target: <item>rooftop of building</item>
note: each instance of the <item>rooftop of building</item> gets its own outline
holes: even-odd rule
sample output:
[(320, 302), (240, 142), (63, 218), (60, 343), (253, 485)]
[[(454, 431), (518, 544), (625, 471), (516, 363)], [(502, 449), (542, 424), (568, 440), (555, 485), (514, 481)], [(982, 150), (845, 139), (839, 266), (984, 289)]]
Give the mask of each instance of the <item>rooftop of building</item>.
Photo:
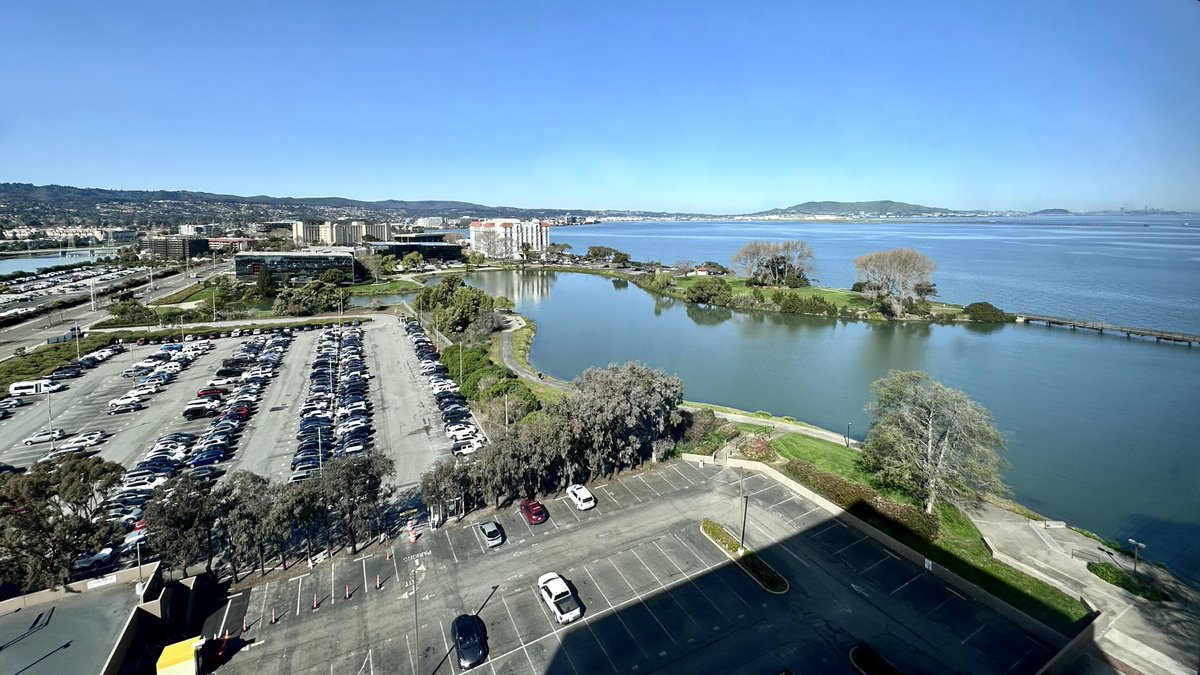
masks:
[(299, 258), (308, 257), (312, 258), (321, 257), (347, 257), (352, 258), (354, 254), (350, 251), (326, 250), (308, 250), (304, 251), (248, 251), (236, 253), (234, 257), (294, 257)]
[(17, 600), (8, 602), (0, 612), (0, 662), (4, 663), (3, 671), (28, 675), (97, 672), (106, 661), (139, 599), (128, 584), (114, 584), (109, 587), (78, 593), (65, 593), (53, 601), (22, 607)]

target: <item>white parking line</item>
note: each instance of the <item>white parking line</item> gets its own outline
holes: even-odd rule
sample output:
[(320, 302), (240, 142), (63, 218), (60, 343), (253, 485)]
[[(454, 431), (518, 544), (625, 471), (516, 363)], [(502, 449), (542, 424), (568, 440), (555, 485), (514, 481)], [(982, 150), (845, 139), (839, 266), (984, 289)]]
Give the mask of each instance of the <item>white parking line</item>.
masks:
[[(648, 660), (649, 655), (641, 644), (637, 639), (635, 634), (624, 621), (619, 612), (614, 614), (643, 654), (644, 658)], [(613, 605), (606, 595), (589, 570), (584, 565), (583, 569), (608, 605), (608, 610), (613, 611)]]
[(608, 488), (608, 485), (603, 485), (596, 488), (599, 490), (604, 489), (606, 494), (619, 508), (622, 506), (620, 503)]
[[(532, 671), (536, 673), (537, 669), (534, 665), (528, 652), (526, 644), (518, 629), (518, 625), (515, 621), (507, 604), (503, 596), (502, 595), (501, 599), (507, 613), (513, 626), (521, 645), (520, 648), (525, 654)], [(493, 657), (493, 660), (500, 657)], [(505, 654), (512, 653), (513, 650)]]
[(674, 644), (678, 644), (673, 635), (666, 628), (650, 608), (646, 604), (640, 593), (636, 589), (628, 580), (620, 569), (611, 558), (606, 559), (615, 569), (633, 593), (637, 599), (641, 603), (671, 641)]
[[(714, 575), (720, 582), (728, 588), (730, 592), (742, 602), (747, 608), (751, 608), (750, 603), (739, 593), (724, 579), (722, 575)], [(686, 543), (678, 534), (674, 534), (675, 538), (693, 555), (704, 564), (703, 558)], [(713, 564), (706, 564), (705, 572), (711, 571), (724, 562)]]
[(656, 494), (654, 495), (661, 497), (661, 494), (646, 481), (643, 476), (639, 475), (636, 477), (639, 479), (648, 487)]
[(409, 656), (410, 664), (412, 671), (413, 675), (417, 675), (416, 670), (416, 665), (413, 653), (411, 649), (411, 644), (407, 634), (405, 634), (406, 650)]
[[(802, 558), (788, 547), (786, 543), (779, 542), (778, 547), (793, 557), (797, 561), (807, 567), (811, 567), (810, 563)], [(772, 538), (766, 532), (762, 530), (754, 523), (750, 523), (750, 527), (755, 530), (756, 530), (769, 541)]]
[(959, 643), (964, 644), (981, 631), (985, 626), (985, 624), (981, 624), (979, 627), (968, 636)]
[(469, 529), (473, 532), (476, 539), (482, 550), (486, 552), (487, 548), (486, 544), (483, 540), (478, 528), (473, 526)]
[(790, 525), (819, 509), (821, 507), (814, 507), (806, 512), (787, 521), (789, 525)]
[(226, 623), (233, 599), (244, 594), (242, 593), (238, 593), (227, 598), (227, 602), (221, 625), (218, 631), (218, 635), (223, 635), (224, 633)]
[(572, 502), (568, 502), (566, 497), (562, 497), (557, 500), (564, 503), (563, 504), (575, 517), (577, 522), (580, 522), (581, 520), (578, 514), (576, 513)]
[[(703, 626), (687, 611), (673, 594), (667, 593), (668, 597), (683, 611), (697, 628), (704, 630)], [(667, 586), (661, 581), (653, 571), (640, 557), (634, 549), (629, 549), (644, 567), (650, 572), (663, 590), (667, 590)], [(685, 579), (687, 578), (685, 574)]]
[(923, 574), (919, 572), (913, 577), (909, 580), (889, 593), (889, 595), (893, 595), (901, 590), (914, 581)]
[(459, 564), (459, 561), (455, 552), (450, 535), (449, 530), (445, 530), (446, 537), (453, 557), (456, 564)]
[(795, 495), (790, 495), (785, 498), (769, 507), (769, 509), (773, 509), (795, 498)]
[(858, 574), (864, 574), (880, 564), (888, 560), (889, 557), (894, 557), (889, 554), (884, 556), (878, 561), (862, 571)]
[[(443, 623), (439, 620), (440, 633), (443, 639), (444, 647), (448, 656), (450, 653), (449, 642), (447, 641), (445, 628)], [(453, 674), (457, 675), (458, 671), (455, 665), (455, 659), (448, 659)]]
[(842, 524), (836, 520), (832, 520), (830, 524), (818, 531), (811, 533), (810, 537), (811, 536), (815, 537), (832, 528)]
[(692, 577), (685, 572), (679, 565), (677, 561), (666, 553), (656, 542), (652, 542), (664, 557), (670, 560), (684, 578), (710, 603), (727, 622), (729, 618), (695, 582)]
[(670, 481), (666, 477), (664, 472), (654, 472), (649, 475), (656, 475), (661, 479), (668, 483), (668, 484), (673, 492), (679, 489)]
[(848, 549), (868, 538), (867, 535), (863, 535), (863, 536), (852, 543), (836, 551), (835, 555), (839, 554)]
[[(330, 599), (331, 605), (333, 604), (336, 596), (335, 589), (335, 582), (336, 576), (334, 572), (336, 563), (336, 561), (331, 560), (331, 565), (330, 569), (331, 573), (330, 582)], [(364, 564), (365, 567), (365, 561)]]
[(268, 581), (265, 585), (263, 591), (263, 599), (262, 604), (260, 610), (260, 617), (257, 623), (261, 627), (263, 623), (265, 616), (265, 612), (266, 602), (269, 595), (269, 588), (270, 582)]
[(1015, 660), (1005, 672), (1007, 673), (1010, 672), (1020, 664), (1030, 652), (1034, 651), (1034, 647), (1030, 647), (1019, 657)]
[(673, 469), (690, 484), (694, 486), (695, 482), (690, 479), (680, 470), (678, 466), (672, 466)]
[(642, 503), (642, 500), (634, 493), (632, 491), (627, 485), (625, 485), (623, 481), (615, 481), (623, 486), (629, 493), (632, 496), (637, 499), (638, 503)]

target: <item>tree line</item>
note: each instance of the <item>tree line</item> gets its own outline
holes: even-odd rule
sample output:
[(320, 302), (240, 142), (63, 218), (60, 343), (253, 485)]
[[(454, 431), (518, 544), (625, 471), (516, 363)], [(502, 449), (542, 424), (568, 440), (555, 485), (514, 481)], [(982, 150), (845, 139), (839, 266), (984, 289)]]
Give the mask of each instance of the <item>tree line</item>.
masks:
[(421, 490), (424, 503), (442, 508), (460, 499), (467, 510), (489, 505), (499, 505), (513, 499), (545, 494), (660, 457), (674, 446), (682, 427), (682, 382), (677, 378), (635, 362), (587, 370), (575, 380), (573, 393), (529, 415), (514, 426), (495, 434), (492, 442), (465, 460), (445, 459), (438, 462), (422, 475)]

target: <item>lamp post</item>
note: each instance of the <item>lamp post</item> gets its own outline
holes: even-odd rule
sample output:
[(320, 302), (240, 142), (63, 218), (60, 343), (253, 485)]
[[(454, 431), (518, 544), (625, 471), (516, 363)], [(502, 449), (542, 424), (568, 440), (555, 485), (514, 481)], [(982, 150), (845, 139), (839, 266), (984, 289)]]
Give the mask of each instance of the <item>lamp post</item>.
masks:
[(1136, 574), (1139, 557), (1139, 551), (1145, 548), (1146, 544), (1138, 542), (1131, 538), (1129, 538), (1128, 543), (1132, 546), (1135, 558), (1134, 569), (1134, 574)]
[(850, 436), (852, 423), (848, 421), (847, 426), (847, 430), (845, 439), (846, 443), (846, 447), (849, 448), (850, 446)]
[(48, 388), (46, 392), (46, 397), (48, 417), (48, 430), (51, 436), (50, 440), (51, 444), (51, 451), (53, 452), (56, 448), (56, 440), (53, 433), (54, 428), (53, 425), (53, 419), (51, 393)]

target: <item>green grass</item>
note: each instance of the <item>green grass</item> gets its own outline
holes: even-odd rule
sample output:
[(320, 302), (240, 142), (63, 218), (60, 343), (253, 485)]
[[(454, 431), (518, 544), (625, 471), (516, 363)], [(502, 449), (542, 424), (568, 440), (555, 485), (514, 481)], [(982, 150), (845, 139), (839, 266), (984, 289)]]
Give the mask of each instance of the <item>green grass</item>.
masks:
[[(793, 292), (802, 297), (819, 297), (838, 307), (845, 307), (855, 309), (870, 309), (871, 303), (860, 293), (845, 289), (841, 289), (810, 286), (792, 289), (788, 288), (771, 288), (759, 287), (765, 298), (770, 299), (778, 292), (782, 291)], [(729, 285), (734, 295), (747, 295), (752, 293), (755, 287), (748, 284), (747, 279), (739, 277), (727, 277), (722, 277)], [(688, 288), (706, 277), (695, 276), (691, 277), (677, 278), (675, 287), (681, 296)]]
[(381, 295), (394, 294), (417, 291), (423, 287), (422, 285), (405, 279), (395, 279), (378, 283), (356, 285), (349, 288), (350, 295)]
[(1109, 583), (1145, 599), (1155, 602), (1171, 601), (1171, 597), (1152, 584), (1144, 581), (1129, 571), (1107, 562), (1088, 562), (1087, 567), (1090, 572)]
[(717, 523), (704, 517), (701, 522), (701, 529), (711, 539), (730, 554), (738, 565), (746, 571), (760, 583), (766, 590), (777, 594), (786, 592), (789, 588), (788, 582), (776, 571), (760, 559), (750, 549), (742, 549), (742, 555), (738, 556), (739, 548), (739, 542)]
[[(192, 284), (176, 292), (153, 301), (147, 304), (153, 306), (175, 304), (186, 302), (193, 299), (192, 296), (207, 290), (202, 282)], [(209, 295), (211, 295), (211, 289), (209, 289)]]
[(857, 464), (858, 453), (840, 444), (799, 433), (793, 432), (782, 435), (771, 441), (772, 446), (784, 457), (806, 461), (822, 470), (856, 482), (867, 484), (876, 487), (868, 474), (860, 469)]
[(1094, 540), (1116, 551), (1120, 551), (1124, 550), (1121, 544), (1113, 540), (1106, 539), (1088, 530), (1074, 526), (1068, 525), (1069, 529)]
[(745, 433), (752, 434), (768, 434), (775, 430), (773, 426), (743, 422), (735, 422), (734, 424), (736, 428)]

